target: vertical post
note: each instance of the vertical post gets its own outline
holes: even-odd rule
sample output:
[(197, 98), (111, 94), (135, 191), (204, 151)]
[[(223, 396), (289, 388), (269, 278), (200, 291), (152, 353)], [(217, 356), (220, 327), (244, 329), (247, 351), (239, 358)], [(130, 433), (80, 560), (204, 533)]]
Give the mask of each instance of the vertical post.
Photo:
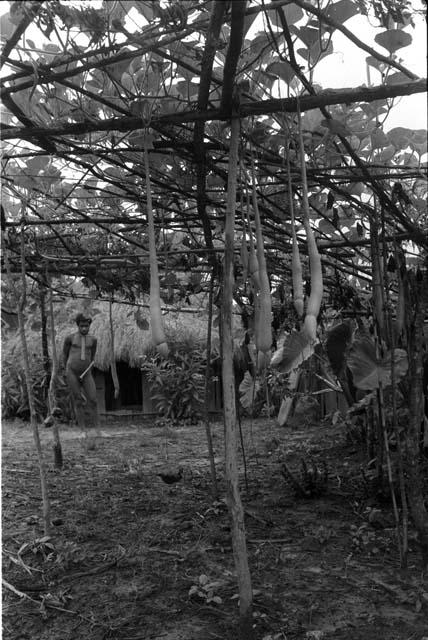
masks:
[(240, 124), (239, 116), (232, 117), (228, 173), (227, 204), (224, 236), (225, 242), (221, 328), (222, 354), (222, 375), (224, 410), (226, 479), (227, 501), (231, 519), (232, 545), (238, 582), (240, 614), (239, 635), (240, 640), (251, 640), (253, 636), (252, 619), (252, 590), (245, 536), (244, 515), (239, 489), (237, 456), (238, 444), (237, 423), (233, 361), (232, 315), (234, 280), (234, 233)]

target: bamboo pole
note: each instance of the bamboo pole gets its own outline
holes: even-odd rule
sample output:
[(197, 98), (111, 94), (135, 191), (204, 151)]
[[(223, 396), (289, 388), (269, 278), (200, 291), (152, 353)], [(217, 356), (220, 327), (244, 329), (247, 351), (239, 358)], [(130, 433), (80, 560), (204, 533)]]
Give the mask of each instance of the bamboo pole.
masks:
[(252, 616), (252, 590), (246, 543), (244, 520), (244, 513), (239, 490), (237, 457), (238, 443), (235, 386), (233, 364), (232, 315), (234, 280), (234, 233), (240, 122), (238, 117), (233, 117), (231, 124), (231, 132), (228, 173), (227, 203), (224, 235), (225, 247), (221, 324), (222, 356), (222, 377), (224, 408), (226, 479), (228, 507), (231, 519), (232, 545), (238, 581), (240, 616), (239, 633), (240, 640), (249, 640), (253, 639)]
[(209, 414), (209, 392), (211, 377), (211, 350), (212, 328), (213, 302), (213, 294), (215, 273), (213, 266), (211, 273), (209, 294), (208, 309), (207, 342), (206, 340), (206, 360), (204, 398), (204, 404), (205, 410), (204, 421), (207, 440), (208, 451), (212, 486), (212, 490), (214, 498), (218, 499), (218, 488), (215, 463), (213, 442)]
[(52, 354), (52, 367), (48, 392), (48, 398), (49, 414), (52, 420), (53, 439), (54, 461), (55, 467), (58, 469), (62, 469), (63, 461), (62, 449), (55, 409), (57, 405), (56, 392), (58, 381), (58, 359), (56, 347), (56, 342), (53, 305), (53, 294), (51, 286), (49, 286), (49, 305), (50, 327), (50, 334)]
[[(7, 248), (3, 252), (4, 260), (10, 286), (16, 304), (20, 337), (22, 346), (24, 366), (25, 383), (27, 391), (30, 413), (30, 422), (36, 449), (39, 468), (41, 488), (43, 525), (44, 529), (44, 535), (49, 535), (51, 530), (50, 511), (50, 501), (48, 491), (46, 468), (43, 455), (38, 427), (33, 390), (32, 386), (30, 364), (26, 337), (24, 311), (26, 299), (25, 249), (24, 228), (22, 226), (21, 233), (21, 262), (22, 266), (21, 275), (21, 293), (18, 292), (10, 267), (9, 255)], [(25, 212), (25, 207), (23, 203), (24, 214)]]

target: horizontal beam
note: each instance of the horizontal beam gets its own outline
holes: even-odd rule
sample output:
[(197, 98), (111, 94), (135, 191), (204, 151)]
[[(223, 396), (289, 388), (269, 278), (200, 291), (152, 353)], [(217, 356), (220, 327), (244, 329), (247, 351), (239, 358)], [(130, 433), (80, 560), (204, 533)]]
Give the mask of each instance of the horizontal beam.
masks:
[[(427, 92), (427, 79), (420, 80), (392, 85), (380, 85), (371, 87), (361, 86), (356, 88), (334, 89), (327, 89), (315, 95), (307, 95), (300, 97), (300, 111), (306, 111), (337, 104), (350, 104), (362, 102), (369, 102)], [(52, 126), (48, 128), (36, 127), (13, 127), (5, 125), (0, 126), (0, 136), (2, 140), (19, 139), (28, 140), (45, 136), (77, 136), (98, 131), (118, 131), (122, 132), (138, 130), (144, 127), (141, 117), (131, 116), (125, 116), (101, 120), (97, 122), (89, 121), (70, 124), (59, 127)], [(159, 128), (166, 125), (176, 125), (201, 121), (227, 121), (230, 117), (230, 112), (218, 109), (212, 109), (204, 111), (184, 111), (153, 118), (150, 125)], [(284, 112), (293, 113), (297, 112), (297, 98), (287, 98), (285, 99), (274, 99), (243, 103), (240, 107), (240, 113), (241, 117), (265, 115)]]

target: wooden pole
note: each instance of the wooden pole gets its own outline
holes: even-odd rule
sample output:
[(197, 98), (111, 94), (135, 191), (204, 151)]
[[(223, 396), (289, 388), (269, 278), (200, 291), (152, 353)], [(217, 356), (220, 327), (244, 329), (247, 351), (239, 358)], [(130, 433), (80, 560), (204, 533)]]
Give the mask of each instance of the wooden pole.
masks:
[(25, 248), (24, 229), (22, 226), (21, 231), (21, 263), (22, 267), (21, 274), (21, 292), (18, 292), (11, 270), (8, 252), (5, 246), (3, 253), (7, 275), (16, 305), (18, 318), (19, 330), (23, 354), (25, 381), (27, 391), (30, 413), (30, 419), (38, 460), (41, 485), (42, 507), (42, 511), (44, 530), (44, 535), (49, 535), (51, 530), (50, 511), (50, 502), (48, 493), (47, 476), (38, 427), (32, 383), (29, 357), (25, 329), (25, 324), (24, 311), (26, 300)]
[(55, 413), (55, 409), (57, 405), (56, 392), (58, 381), (58, 359), (56, 347), (56, 341), (54, 320), (53, 299), (53, 295), (51, 286), (49, 286), (49, 304), (50, 326), (50, 331), (52, 354), (52, 367), (48, 393), (48, 399), (49, 413), (53, 421), (52, 426), (53, 434), (54, 464), (57, 469), (61, 469), (63, 465), (63, 457), (58, 425)]
[(222, 358), (222, 376), (224, 412), (227, 501), (231, 519), (232, 545), (238, 581), (240, 616), (239, 633), (240, 640), (251, 640), (253, 636), (252, 613), (252, 590), (245, 536), (244, 515), (239, 489), (237, 456), (238, 444), (237, 422), (233, 360), (232, 316), (234, 280), (234, 232), (236, 201), (237, 175), (240, 123), (239, 117), (233, 117), (231, 125), (231, 133), (228, 174), (227, 204), (224, 236), (225, 248), (221, 324)]

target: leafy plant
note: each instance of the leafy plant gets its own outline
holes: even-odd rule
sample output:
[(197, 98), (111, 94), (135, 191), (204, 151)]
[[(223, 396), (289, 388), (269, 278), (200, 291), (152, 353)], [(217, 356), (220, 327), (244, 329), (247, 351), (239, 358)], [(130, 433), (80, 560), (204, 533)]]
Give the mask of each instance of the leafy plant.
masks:
[(28, 553), (32, 553), (35, 555), (39, 555), (45, 560), (50, 560), (55, 551), (55, 548), (49, 536), (43, 536), (42, 538), (38, 538), (30, 542), (25, 543), (21, 546), (18, 552), (18, 558)]
[[(2, 415), (4, 419), (17, 417), (27, 420), (30, 414), (27, 389), (26, 387), (23, 366), (15, 354), (6, 355), (2, 359), (2, 374), (1, 378), (2, 388)], [(46, 397), (46, 391), (48, 383), (41, 356), (34, 353), (30, 363), (32, 389), (35, 402), (36, 413), (39, 419), (44, 419), (47, 410)], [(64, 419), (71, 418), (70, 394), (66, 384), (60, 384), (57, 393), (58, 406)]]
[[(355, 386), (360, 389), (370, 391), (378, 388), (382, 382), (383, 386), (388, 386), (391, 382), (391, 364), (392, 350), (388, 351), (384, 356), (379, 358), (376, 353), (376, 348), (374, 342), (369, 338), (364, 336), (356, 340), (351, 348), (348, 360), (348, 365), (352, 373)], [(402, 349), (393, 349), (396, 380), (401, 379), (407, 371), (408, 367), (407, 353)]]
[(210, 603), (221, 604), (222, 602), (222, 598), (214, 593), (223, 584), (219, 581), (212, 581), (204, 574), (199, 576), (197, 584), (192, 585), (189, 590), (189, 596), (192, 597), (192, 596), (205, 601), (208, 605)]
[(203, 406), (204, 380), (204, 361), (200, 352), (195, 348), (192, 352), (178, 350), (170, 354), (167, 359), (161, 359), (156, 355), (142, 365), (147, 374), (148, 378), (152, 386), (152, 399), (161, 416), (174, 422), (185, 421), (195, 422), (200, 418)]

